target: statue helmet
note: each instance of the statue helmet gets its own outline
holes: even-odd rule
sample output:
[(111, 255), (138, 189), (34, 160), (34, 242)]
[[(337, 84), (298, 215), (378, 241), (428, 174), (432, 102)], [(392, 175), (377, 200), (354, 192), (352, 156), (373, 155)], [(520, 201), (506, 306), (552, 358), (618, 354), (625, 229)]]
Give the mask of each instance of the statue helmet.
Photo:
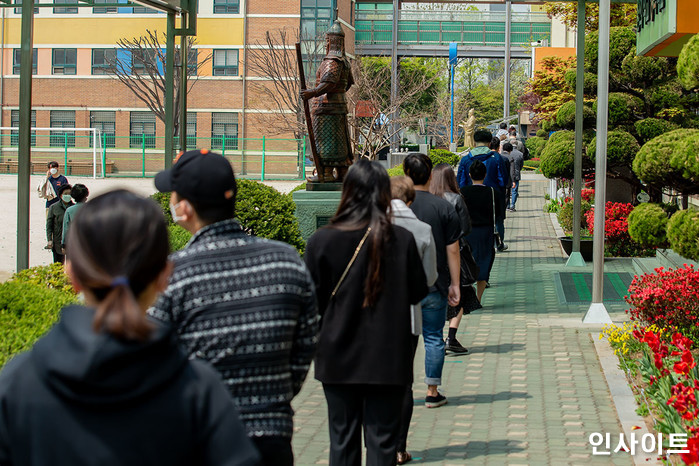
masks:
[(335, 20), (333, 24), (326, 33), (326, 40), (328, 49), (326, 54), (329, 56), (343, 58), (345, 48), (344, 46), (345, 34), (338, 20)]

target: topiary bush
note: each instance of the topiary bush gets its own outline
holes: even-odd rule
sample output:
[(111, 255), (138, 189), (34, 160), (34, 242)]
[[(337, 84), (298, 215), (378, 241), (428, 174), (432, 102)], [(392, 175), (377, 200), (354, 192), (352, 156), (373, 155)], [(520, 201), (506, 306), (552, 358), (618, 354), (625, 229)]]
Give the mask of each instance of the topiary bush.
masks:
[(429, 155), (433, 165), (433, 167), (441, 163), (446, 163), (454, 167), (458, 164), (460, 160), (460, 156), (449, 151), (444, 149), (431, 149)]
[(544, 137), (536, 136), (535, 137), (531, 137), (526, 140), (525, 144), (529, 152), (531, 159), (535, 159), (540, 158), (543, 149), (547, 143), (547, 141)]
[(162, 192), (156, 192), (150, 196), (160, 207), (169, 225), (174, 224), (170, 210), (170, 199), (171, 195), (170, 192), (160, 193)]
[(540, 168), (542, 173), (548, 178), (573, 178), (574, 172), (574, 154), (575, 136), (573, 131), (563, 130), (565, 131), (559, 131), (553, 134), (540, 154), (541, 162)]
[[(557, 216), (559, 222), (561, 226), (566, 233), (572, 232), (574, 229), (573, 220), (574, 222), (574, 203), (571, 199), (569, 202), (565, 202), (558, 211)], [(580, 223), (577, 229), (586, 228), (586, 224), (585, 215), (592, 207), (590, 203), (582, 200), (581, 205), (581, 216)]]
[[(609, 166), (627, 166), (631, 164), (640, 149), (640, 146), (635, 138), (627, 132), (622, 130), (613, 130), (608, 132), (607, 145), (607, 162)], [(595, 163), (596, 145), (596, 137), (587, 145), (587, 155), (591, 162)]]
[(403, 176), (405, 175), (402, 164), (399, 164), (394, 167), (387, 170), (389, 177), (398, 176)]
[[(538, 129), (536, 133), (536, 137), (542, 138), (544, 139), (548, 139), (549, 135), (550, 134), (546, 131), (542, 129)], [(527, 140), (532, 139), (530, 138), (526, 140), (529, 141)]]
[(10, 280), (19, 283), (27, 283), (46, 288), (57, 290), (63, 292), (75, 294), (75, 290), (73, 288), (69, 278), (65, 273), (63, 265), (59, 263), (52, 263), (54, 264), (43, 266), (35, 266), (13, 274)]
[(699, 35), (694, 35), (683, 47), (677, 61), (677, 71), (679, 79), (683, 86), (688, 90), (699, 88)]
[(252, 180), (237, 180), (238, 193), (236, 199), (236, 217), (246, 233), (260, 237), (286, 242), (294, 247), (302, 254), (305, 248), (305, 243), (302, 239), (297, 220), (294, 215), (296, 205), (288, 197), (280, 193), (273, 188)]
[[(609, 65), (610, 69), (620, 69), (624, 59), (630, 52), (635, 51), (636, 45), (636, 34), (631, 28), (625, 27), (610, 27), (609, 58)], [(599, 35), (598, 31), (594, 31), (587, 34), (585, 40), (585, 68), (591, 70), (596, 70), (598, 67), (598, 49)]]
[[(556, 117), (556, 122), (559, 127), (566, 129), (575, 129), (576, 109), (575, 101), (569, 101), (562, 105), (558, 111)], [(583, 127), (591, 127), (595, 121), (595, 114), (592, 109), (588, 106), (583, 105)]]
[(174, 224), (168, 226), (168, 233), (170, 249), (170, 252), (175, 252), (183, 249), (191, 238), (192, 234), (181, 226)]
[[(637, 98), (624, 93), (610, 93), (608, 100), (608, 121), (610, 126), (614, 127), (626, 122), (634, 121), (634, 115), (638, 113), (643, 107), (643, 102)], [(597, 101), (595, 101), (592, 106), (592, 111), (595, 116), (597, 112)]]
[(681, 210), (672, 215), (668, 223), (667, 230), (667, 238), (672, 249), (677, 253), (687, 258), (694, 260), (699, 260), (699, 212), (691, 210)]
[(659, 189), (666, 187), (675, 189), (685, 194), (694, 194), (699, 193), (699, 160), (696, 156), (699, 151), (699, 129), (678, 129), (663, 134), (645, 143), (634, 158), (632, 166), (635, 173), (642, 181)]
[[(63, 291), (40, 284), (20, 280), (13, 280), (0, 284), (0, 367), (16, 354), (30, 349), (36, 340), (40, 337), (57, 321), (60, 309), (66, 305), (76, 302), (77, 298), (74, 293)], [(34, 277), (42, 276), (40, 272), (28, 274)]]
[(640, 244), (646, 247), (658, 248), (666, 246), (667, 240), (667, 232), (668, 216), (664, 209), (659, 204), (645, 203), (635, 207), (628, 217), (628, 229), (631, 239)]
[(676, 125), (668, 121), (655, 118), (647, 118), (634, 123), (636, 131), (642, 143), (646, 142), (665, 133), (669, 132), (676, 129)]
[[(583, 86), (584, 94), (589, 95), (596, 94), (597, 88), (597, 75), (593, 73), (589, 72), (584, 72), (584, 81)], [(575, 68), (573, 68), (566, 71), (565, 76), (566, 83), (569, 87), (572, 93), (576, 91), (577, 79), (577, 72)]]

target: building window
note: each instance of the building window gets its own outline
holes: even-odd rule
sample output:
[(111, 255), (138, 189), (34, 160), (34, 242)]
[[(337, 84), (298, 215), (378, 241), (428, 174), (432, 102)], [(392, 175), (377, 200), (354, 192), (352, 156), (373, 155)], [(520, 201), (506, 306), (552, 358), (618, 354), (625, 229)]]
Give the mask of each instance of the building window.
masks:
[(53, 49), (52, 70), (52, 74), (57, 75), (63, 74), (64, 75), (76, 75), (77, 55), (77, 49)]
[[(14, 13), (17, 14), (21, 14), (22, 12), (22, 8), (14, 8)], [(13, 4), (20, 5), (22, 4), (22, 0), (15, 0)], [(34, 10), (34, 14), (38, 14), (39, 12), (39, 8), (35, 7)]]
[(214, 8), (213, 12), (216, 14), (239, 14), (239, 0), (214, 0)]
[[(71, 110), (54, 110), (50, 112), (50, 124), (51, 128), (75, 128), (75, 111)], [(75, 147), (75, 131), (69, 131), (61, 132), (55, 131), (50, 131), (50, 147)]]
[(213, 50), (213, 76), (238, 76), (238, 62), (239, 52), (236, 48), (231, 50)]
[(157, 14), (157, 10), (145, 7), (140, 7), (134, 6), (133, 9), (133, 13), (136, 14)]
[(115, 62), (116, 58), (116, 49), (92, 49), (92, 75), (102, 75), (109, 74), (110, 64)]
[[(13, 74), (18, 75), (20, 74), (21, 49), (13, 49)], [(35, 48), (33, 49), (32, 70), (32, 74), (35, 75), (37, 74), (37, 49)]]
[(333, 12), (335, 8), (336, 0), (301, 0), (301, 37), (307, 40), (319, 37), (325, 34), (332, 24)]
[[(115, 148), (115, 111), (90, 111), (90, 127), (99, 130), (98, 137), (100, 138), (99, 147)], [(90, 136), (90, 147), (92, 147), (93, 140)]]
[(146, 148), (155, 148), (156, 144), (156, 119), (154, 114), (150, 112), (131, 112), (130, 117), (130, 147), (135, 148), (145, 147)]
[[(93, 13), (98, 14), (117, 13), (118, 10), (117, 7), (109, 6), (111, 7), (93, 7)], [(116, 3), (116, 0), (94, 0), (94, 5), (105, 4), (110, 4)]]
[[(196, 76), (198, 67), (198, 49), (191, 48), (188, 53), (188, 76)], [(180, 67), (180, 56), (179, 52), (175, 54), (175, 67)]]
[[(11, 127), (19, 128), (19, 110), (11, 110)], [(11, 133), (11, 146), (18, 146), (19, 140), (19, 131), (14, 129)], [(36, 127), (36, 111), (32, 109), (31, 114), (31, 127)], [(30, 143), (32, 147), (36, 145), (36, 132), (32, 130), (31, 135), (31, 143)]]
[[(53, 9), (53, 13), (56, 14), (77, 14), (78, 12), (78, 7), (76, 6), (74, 7), (54, 7)], [(61, 0), (60, 3), (71, 4), (78, 4), (78, 0)]]
[(217, 150), (238, 150), (238, 113), (212, 113), (211, 148)]
[(156, 50), (150, 49), (144, 49), (140, 50), (135, 50), (131, 52), (132, 70), (131, 74), (136, 75), (147, 74), (149, 69), (156, 69), (159, 73), (158, 58), (158, 54)]

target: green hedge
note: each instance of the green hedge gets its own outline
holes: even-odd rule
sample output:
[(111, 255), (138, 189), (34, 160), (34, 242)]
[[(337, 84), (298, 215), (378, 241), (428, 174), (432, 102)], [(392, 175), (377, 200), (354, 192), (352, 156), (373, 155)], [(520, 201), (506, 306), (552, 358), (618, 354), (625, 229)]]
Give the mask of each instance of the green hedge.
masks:
[[(608, 120), (610, 127), (615, 127), (625, 122), (629, 122), (634, 120), (634, 115), (643, 110), (643, 103), (639, 98), (623, 93), (610, 93), (608, 100)], [(597, 115), (597, 101), (595, 101), (592, 106), (593, 115)]]
[[(550, 134), (546, 131), (542, 129), (538, 129), (536, 133), (536, 137), (542, 138), (544, 139), (548, 139), (549, 135)], [(532, 139), (530, 138), (526, 140), (529, 141), (527, 140)]]
[[(0, 285), (0, 368), (15, 354), (28, 350), (38, 338), (42, 336), (58, 319), (60, 309), (66, 305), (77, 301), (76, 294), (52, 288), (45, 284), (38, 284), (21, 280), (11, 280)], [(33, 276), (40, 276), (42, 272), (34, 270)]]
[(536, 137), (531, 137), (526, 140), (525, 144), (528, 150), (529, 150), (530, 158), (540, 158), (542, 152), (547, 143), (547, 139), (539, 136), (534, 136)]
[(433, 167), (441, 163), (447, 163), (453, 167), (457, 166), (460, 160), (460, 156), (449, 151), (444, 149), (431, 149), (429, 155), (433, 165)]
[(170, 249), (171, 252), (175, 252), (183, 249), (191, 238), (192, 234), (188, 231), (178, 225), (173, 224), (168, 226), (168, 233)]
[(667, 237), (671, 248), (677, 253), (685, 257), (696, 261), (699, 260), (699, 212), (691, 210), (681, 210), (672, 215), (668, 223), (667, 232)]
[[(613, 130), (608, 132), (607, 145), (607, 162), (609, 166), (627, 166), (631, 165), (636, 155), (640, 149), (640, 146), (635, 138), (628, 132), (621, 130)], [(595, 163), (596, 145), (596, 137), (594, 137), (587, 147), (587, 155), (591, 162)]]
[(387, 170), (388, 173), (390, 177), (397, 176), (403, 176), (405, 175), (402, 164), (399, 164), (394, 167)]
[[(576, 117), (576, 105), (575, 101), (570, 101), (563, 104), (559, 109), (556, 116), (556, 122), (559, 127), (566, 129), (574, 129)], [(596, 116), (592, 109), (588, 105), (583, 105), (583, 123), (584, 127), (588, 128), (593, 126), (595, 121)]]
[(642, 142), (644, 143), (667, 132), (674, 130), (677, 126), (674, 124), (665, 120), (654, 118), (648, 118), (637, 121), (634, 125), (637, 133)]
[(633, 240), (645, 247), (652, 247), (656, 248), (665, 246), (667, 241), (667, 233), (668, 215), (660, 204), (647, 203), (636, 206), (627, 219), (629, 234)]
[(634, 158), (632, 166), (635, 173), (642, 181), (658, 188), (669, 187), (686, 194), (692, 194), (699, 193), (699, 159), (696, 155), (699, 151), (699, 129), (678, 129), (663, 134), (645, 143)]
[(68, 293), (75, 294), (69, 278), (65, 273), (63, 265), (59, 263), (52, 263), (54, 264), (43, 266), (35, 266), (16, 273), (11, 277), (11, 281), (21, 283), (27, 283)]

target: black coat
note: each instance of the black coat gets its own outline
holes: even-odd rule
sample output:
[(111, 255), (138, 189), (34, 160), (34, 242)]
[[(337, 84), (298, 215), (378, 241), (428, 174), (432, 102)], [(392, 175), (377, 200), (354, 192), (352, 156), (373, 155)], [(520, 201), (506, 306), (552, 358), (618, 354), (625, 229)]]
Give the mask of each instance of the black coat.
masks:
[(205, 363), (189, 360), (178, 346), (175, 334), (168, 327), (158, 327), (147, 342), (122, 341), (103, 333), (95, 333), (91, 328), (94, 310), (78, 306), (69, 306), (62, 311), (60, 321), (26, 353), (19, 355), (9, 362), (0, 374), (0, 465), (50, 465), (55, 466), (98, 465), (102, 466), (147, 465), (242, 465), (257, 464), (258, 454), (248, 437), (231, 400), (215, 371)]
[(371, 242), (367, 239), (331, 303), (330, 297), (366, 230), (343, 231), (330, 227), (321, 228), (308, 240), (304, 259), (314, 280), (322, 319), (315, 365), (315, 377), (323, 383), (340, 384), (375, 384), (404, 385), (412, 382), (413, 366), (413, 348), (410, 317), (410, 305), (420, 302), (428, 293), (423, 266), (412, 234), (401, 227), (393, 226), (394, 235), (383, 255), (382, 269), (383, 285), (377, 303), (371, 307), (364, 307), (364, 285), (368, 272)]

